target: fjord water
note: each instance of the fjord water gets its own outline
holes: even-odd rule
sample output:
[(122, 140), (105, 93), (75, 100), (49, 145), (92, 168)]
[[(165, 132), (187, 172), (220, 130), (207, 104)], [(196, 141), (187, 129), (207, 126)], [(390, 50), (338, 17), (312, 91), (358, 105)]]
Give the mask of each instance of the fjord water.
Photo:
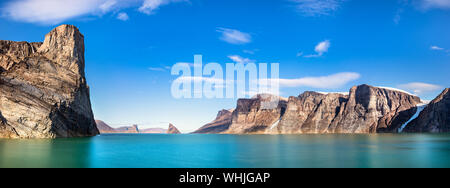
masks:
[(358, 168), (373, 167), (450, 167), (450, 134), (401, 134), (357, 135), (201, 135), (167, 135), (107, 134), (89, 138), (78, 138), (47, 140), (12, 140), (0, 139), (0, 167), (84, 167), (105, 168), (114, 167), (123, 168), (127, 167), (200, 168), (270, 168), (279, 167), (283, 168), (306, 167), (354, 167)]

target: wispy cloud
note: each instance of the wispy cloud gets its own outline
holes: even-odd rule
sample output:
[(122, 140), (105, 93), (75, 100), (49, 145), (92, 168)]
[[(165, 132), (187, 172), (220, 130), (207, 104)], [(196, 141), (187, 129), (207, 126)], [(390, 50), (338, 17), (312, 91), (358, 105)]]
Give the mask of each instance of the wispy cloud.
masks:
[[(329, 40), (325, 40), (316, 45), (315, 50), (316, 54), (306, 55), (303, 57), (310, 58), (316, 57), (320, 57), (325, 53), (327, 53), (331, 45), (330, 41)], [(297, 54), (298, 57), (303, 56), (303, 52), (301, 52)]]
[(431, 46), (430, 49), (433, 50), (440, 51), (445, 50), (445, 49), (438, 46)]
[(425, 10), (434, 9), (450, 9), (450, 1), (448, 0), (418, 0), (418, 2), (417, 4), (421, 7), (418, 7)]
[(165, 72), (171, 69), (171, 67), (169, 66), (166, 66), (162, 67), (149, 67), (148, 69), (152, 71)]
[(358, 73), (350, 72), (342, 72), (344, 73), (339, 73), (331, 75), (326, 76), (314, 77), (306, 77), (294, 79), (279, 79), (280, 87), (307, 87), (325, 89), (332, 89), (339, 88), (347, 84), (360, 78), (362, 76)]
[(250, 34), (233, 29), (223, 28), (217, 28), (217, 32), (221, 33), (221, 35), (220, 39), (228, 43), (233, 44), (239, 45), (240, 44), (246, 44), (251, 42), (252, 40), (252, 38)]
[(117, 15), (117, 19), (124, 21), (125, 21), (129, 20), (129, 17), (127, 13), (122, 12)]
[(256, 60), (252, 60), (248, 58), (244, 58), (238, 55), (232, 55), (228, 56), (228, 58), (237, 63), (243, 63), (245, 64), (250, 63), (254, 63), (255, 61)]
[(296, 8), (302, 15), (307, 16), (323, 16), (330, 15), (339, 9), (344, 0), (288, 0), (294, 3)]
[(171, 3), (186, 2), (190, 2), (187, 0), (144, 0), (144, 2), (140, 8), (139, 9), (140, 12), (150, 15), (150, 14), (154, 14), (156, 10), (157, 10), (162, 6), (167, 5)]
[(398, 87), (401, 89), (407, 90), (412, 92), (415, 94), (420, 96), (420, 95), (428, 93), (437, 91), (443, 88), (442, 86), (427, 83), (417, 82), (412, 82), (414, 83), (410, 83), (399, 85)]
[[(3, 7), (0, 7), (1, 15), (10, 19), (23, 22), (44, 24), (47, 25), (54, 25), (68, 20), (86, 16), (90, 16), (99, 17), (109, 13), (114, 14), (125, 8), (134, 7), (139, 7), (139, 11), (146, 14), (151, 14), (162, 6), (172, 3), (179, 2), (187, 2), (187, 0), (110, 0), (16, 0), (3, 4)], [(126, 20), (127, 16), (122, 12), (116, 15), (116, 17), (121, 20)]]
[[(350, 72), (341, 72), (343, 73), (338, 73), (326, 76), (312, 77), (305, 77), (294, 79), (283, 79), (281, 78), (276, 80), (272, 79), (266, 79), (252, 80), (251, 82), (258, 83), (260, 88), (269, 88), (270, 84), (274, 81), (279, 82), (280, 88), (291, 88), (308, 87), (320, 89), (334, 89), (339, 88), (353, 81), (357, 80), (362, 76), (358, 73)], [(181, 77), (176, 80), (178, 82), (186, 81), (199, 82), (207, 82), (216, 84), (215, 88), (221, 88), (225, 87), (225, 83), (232, 84), (236, 83), (236, 80), (227, 80), (214, 78), (202, 77)]]

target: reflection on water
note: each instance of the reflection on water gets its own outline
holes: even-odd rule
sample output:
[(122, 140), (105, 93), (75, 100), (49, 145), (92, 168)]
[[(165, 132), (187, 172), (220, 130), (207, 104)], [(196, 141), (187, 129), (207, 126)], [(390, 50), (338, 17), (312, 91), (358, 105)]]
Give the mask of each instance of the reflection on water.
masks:
[(27, 167), (35, 168), (48, 167), (54, 168), (63, 167), (90, 167), (90, 157), (92, 138), (82, 138), (80, 139), (60, 139), (52, 140), (48, 139), (36, 140), (0, 140), (0, 167), (20, 167), (18, 168)]
[(228, 168), (265, 168), (280, 167), (284, 168), (303, 167), (357, 167), (361, 168), (372, 167), (450, 167), (450, 135), (446, 134), (431, 135), (427, 134), (409, 134), (397, 135), (393, 134), (371, 135), (229, 135), (139, 135), (118, 134), (114, 135), (103, 135), (91, 138), (58, 139), (54, 140), (0, 140), (0, 167), (121, 167), (159, 167), (178, 168), (183, 167), (200, 168), (205, 167)]

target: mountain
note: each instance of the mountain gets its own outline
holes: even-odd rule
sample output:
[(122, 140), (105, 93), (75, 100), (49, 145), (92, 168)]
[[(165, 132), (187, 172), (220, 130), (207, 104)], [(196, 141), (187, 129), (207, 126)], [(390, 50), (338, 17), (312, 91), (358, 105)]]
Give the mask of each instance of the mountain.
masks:
[(116, 131), (115, 129), (111, 127), (107, 124), (104, 122), (100, 120), (96, 120), (97, 127), (102, 134), (105, 133), (115, 133)]
[(159, 128), (139, 129), (139, 127), (138, 125), (128, 126), (117, 128), (113, 128), (104, 122), (100, 120), (96, 120), (96, 123), (100, 133), (104, 134), (113, 133), (117, 133), (140, 134), (164, 134), (168, 131), (165, 129)]
[(173, 124), (169, 124), (169, 127), (167, 131), (167, 134), (181, 134), (181, 133)]
[(435, 99), (428, 104), (428, 106), (423, 109), (417, 118), (412, 121), (405, 127), (404, 132), (408, 132), (412, 133), (419, 132), (435, 133), (450, 132), (450, 88), (447, 88)]
[(0, 41), (0, 137), (7, 138), (49, 138), (94, 136), (99, 134), (92, 112), (88, 86), (85, 76), (84, 37), (75, 26), (67, 25), (61, 25), (46, 35), (43, 43), (14, 42), (10, 41)]
[(227, 110), (223, 109), (225, 110), (220, 111), (214, 121), (205, 125), (199, 129), (192, 133), (197, 134), (215, 134), (222, 133), (228, 130), (230, 125), (232, 124), (232, 114), (234, 110), (235, 109), (230, 110)]
[(236, 108), (231, 115), (231, 121), (224, 116), (228, 121), (217, 125), (227, 125), (227, 123), (231, 123), (226, 131), (222, 131), (218, 132), (213, 129), (205, 129), (217, 123), (213, 122), (195, 132), (200, 133), (252, 134), (313, 134), (336, 133), (369, 133), (396, 132), (417, 112), (417, 105), (421, 103), (420, 98), (405, 92), (397, 90), (366, 85), (351, 87), (349, 94), (339, 93), (322, 93), (309, 91), (302, 94), (297, 97), (291, 97), (287, 100), (280, 97), (277, 104), (272, 105), (275, 108), (264, 108), (263, 104), (266, 104), (272, 98), (277, 96), (261, 95), (251, 99), (239, 99)]
[(138, 125), (134, 125), (130, 126), (120, 127), (115, 129), (116, 131), (116, 133), (140, 133), (139, 130)]

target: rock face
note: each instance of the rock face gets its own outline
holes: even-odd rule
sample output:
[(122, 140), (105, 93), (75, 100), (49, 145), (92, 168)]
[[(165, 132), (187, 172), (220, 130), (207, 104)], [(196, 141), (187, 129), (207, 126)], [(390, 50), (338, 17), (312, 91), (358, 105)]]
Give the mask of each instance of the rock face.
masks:
[(416, 132), (439, 133), (450, 132), (450, 88), (447, 88), (422, 111), (418, 117), (408, 124), (404, 130), (404, 132)]
[(281, 98), (278, 99), (278, 103), (272, 108), (267, 109), (263, 107), (263, 102), (269, 102), (272, 98), (278, 96), (266, 95), (258, 95), (251, 99), (238, 99), (236, 110), (232, 114), (232, 123), (229, 128), (225, 133), (230, 134), (242, 134), (261, 133), (265, 133), (267, 129), (271, 127), (275, 123), (284, 115), (287, 101)]
[(84, 54), (84, 37), (75, 26), (61, 25), (47, 34), (43, 43), (35, 43), (4, 41), (0, 41), (0, 112), (1, 116), (0, 137), (13, 138), (48, 138), (93, 136), (99, 134), (92, 112), (88, 86), (86, 82), (84, 70), (85, 65)]
[(337, 133), (366, 133), (389, 132), (397, 132), (399, 128), (413, 116), (417, 109), (417, 105), (422, 101), (418, 97), (399, 91), (369, 86), (369, 85), (354, 86), (348, 95), (337, 93), (324, 94), (315, 92), (306, 92), (297, 97), (290, 97), (288, 101), (280, 99), (277, 108), (269, 109), (265, 109), (261, 108), (261, 103), (265, 100), (259, 96), (252, 99), (242, 99), (238, 100), (237, 108), (233, 113), (231, 119), (231, 124), (228, 130), (222, 133), (239, 134), (314, 134)]
[(115, 133), (116, 131), (115, 129), (111, 127), (107, 124), (104, 122), (100, 120), (96, 120), (96, 123), (97, 127), (101, 134), (108, 133)]
[(169, 124), (169, 127), (167, 131), (167, 134), (181, 134), (181, 133), (173, 124)]
[(216, 134), (223, 133), (228, 130), (230, 126), (232, 123), (232, 114), (234, 111), (234, 109), (230, 110), (223, 110), (219, 112), (215, 120), (212, 122), (205, 125), (193, 133), (196, 134)]
[(139, 133), (139, 130), (138, 125), (131, 125), (133, 126), (120, 127), (116, 129), (115, 128), (116, 133)]

